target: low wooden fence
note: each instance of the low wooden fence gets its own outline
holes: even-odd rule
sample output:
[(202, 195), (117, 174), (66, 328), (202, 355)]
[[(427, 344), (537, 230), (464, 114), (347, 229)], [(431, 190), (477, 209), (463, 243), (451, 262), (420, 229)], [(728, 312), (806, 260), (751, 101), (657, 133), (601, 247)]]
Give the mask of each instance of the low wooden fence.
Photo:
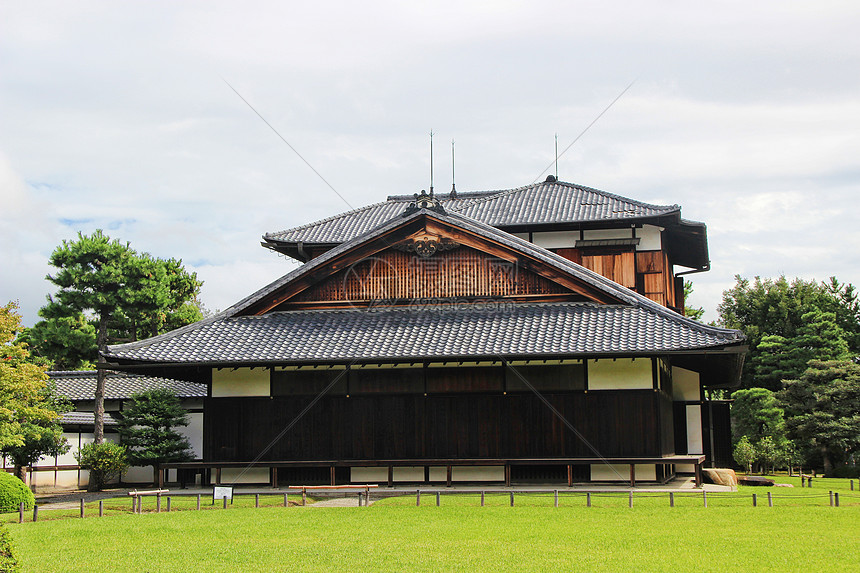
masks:
[[(519, 490), (501, 489), (468, 490), (416, 489), (411, 493), (403, 491), (377, 491), (377, 498), (414, 496), (416, 506), (429, 505), (442, 506), (445, 498), (470, 498), (475, 506), (484, 507), (490, 499), (496, 506), (501, 498), (504, 504), (512, 507), (520, 505), (529, 506), (576, 507), (615, 506), (622, 500), (631, 508), (635, 508), (637, 500), (662, 499), (666, 507), (673, 508), (679, 503), (686, 507), (696, 505), (707, 508), (710, 502), (722, 507), (757, 506), (777, 507), (781, 504), (796, 505), (799, 500), (822, 501), (813, 505), (838, 508), (846, 502), (852, 507), (860, 507), (860, 494), (854, 493), (852, 480), (850, 491), (780, 495), (772, 490), (745, 494), (733, 492), (689, 492), (685, 491), (655, 492), (641, 492), (579, 491), (540, 489)], [(130, 513), (142, 514), (144, 498), (154, 498), (155, 505), (149, 513), (172, 512), (172, 498), (192, 498), (197, 504), (182, 511), (193, 509), (199, 511), (205, 507), (202, 501), (211, 499), (211, 509), (228, 508), (228, 498), (223, 496), (223, 503), (216, 505), (215, 494), (170, 492), (168, 489), (129, 492), (132, 501)], [(292, 505), (306, 505), (308, 492), (341, 491), (357, 493), (359, 507), (371, 505), (371, 493), (377, 484), (342, 486), (290, 486), (290, 490), (301, 496), (301, 504), (297, 501)], [(254, 508), (261, 508), (261, 497), (276, 498), (279, 506), (288, 507), (290, 491), (282, 493), (234, 493), (232, 498), (254, 498)], [(85, 498), (80, 498), (79, 518), (88, 517)], [(26, 514), (23, 502), (19, 508), (18, 523), (26, 522)], [(105, 516), (105, 499), (98, 501), (98, 517)], [(39, 521), (40, 507), (35, 505), (32, 514), (32, 522)], [(120, 499), (111, 497), (107, 501)]]

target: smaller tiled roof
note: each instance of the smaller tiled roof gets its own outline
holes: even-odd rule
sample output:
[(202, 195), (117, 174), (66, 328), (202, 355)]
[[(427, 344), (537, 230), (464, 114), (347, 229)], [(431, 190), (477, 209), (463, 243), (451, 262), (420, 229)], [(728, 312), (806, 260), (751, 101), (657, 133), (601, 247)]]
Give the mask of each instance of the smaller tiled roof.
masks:
[[(160, 388), (170, 389), (178, 398), (207, 397), (207, 388), (205, 384), (156, 377), (108, 371), (105, 382), (105, 400), (117, 400), (128, 399), (134, 394), (153, 389)], [(54, 383), (59, 394), (73, 401), (88, 400), (93, 400), (97, 381), (97, 371), (49, 371), (48, 375)]]
[[(68, 412), (62, 415), (58, 421), (63, 426), (73, 425), (92, 426), (94, 425), (94, 412), (76, 412)], [(104, 426), (117, 426), (118, 422), (108, 413), (104, 413)]]
[[(513, 189), (460, 193), (454, 198), (444, 195), (437, 196), (446, 210), (498, 228), (635, 219), (643, 219), (680, 214), (679, 205), (655, 205), (637, 201), (586, 186), (557, 181), (546, 181)], [(336, 244), (348, 241), (374, 228), (402, 212), (406, 204), (415, 198), (405, 196), (389, 196), (387, 201), (373, 204), (306, 225), (264, 235), (266, 243)]]

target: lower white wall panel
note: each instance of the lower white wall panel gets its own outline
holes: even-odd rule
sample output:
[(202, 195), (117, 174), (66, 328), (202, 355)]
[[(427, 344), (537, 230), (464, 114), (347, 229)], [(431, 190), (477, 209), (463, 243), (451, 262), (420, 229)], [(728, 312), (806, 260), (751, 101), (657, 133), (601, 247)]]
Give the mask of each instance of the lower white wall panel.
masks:
[[(629, 464), (594, 464), (590, 466), (591, 470), (591, 481), (625, 481), (629, 482), (630, 473), (629, 468)], [(638, 481), (656, 481), (656, 465), (652, 464), (635, 464), (635, 479)]]

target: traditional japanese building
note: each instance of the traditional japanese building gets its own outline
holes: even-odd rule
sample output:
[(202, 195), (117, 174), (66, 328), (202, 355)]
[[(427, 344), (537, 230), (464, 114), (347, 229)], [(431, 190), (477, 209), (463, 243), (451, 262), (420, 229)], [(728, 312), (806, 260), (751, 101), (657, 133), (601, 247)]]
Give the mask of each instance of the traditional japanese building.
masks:
[(220, 479), (267, 482), (348, 482), (565, 481), (666, 480), (676, 473), (729, 459), (727, 408), (705, 402), (704, 389), (736, 386), (745, 350), (743, 335), (684, 318), (682, 273), (709, 269), (705, 224), (682, 220), (679, 206), (651, 205), (549, 178), (545, 182), (508, 191), (398, 197), (304, 226), (264, 236), (263, 246), (303, 261), (304, 265), (211, 318), (158, 337), (108, 348), (109, 368), (207, 384), (202, 439), (205, 467), (217, 468)]

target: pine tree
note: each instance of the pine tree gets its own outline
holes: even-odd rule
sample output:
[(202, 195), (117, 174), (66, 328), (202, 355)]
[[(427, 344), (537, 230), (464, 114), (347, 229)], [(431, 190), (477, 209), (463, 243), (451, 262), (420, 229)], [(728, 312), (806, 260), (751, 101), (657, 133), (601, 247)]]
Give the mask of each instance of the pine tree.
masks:
[(169, 462), (187, 461), (194, 458), (188, 438), (177, 432), (175, 428), (188, 425), (188, 413), (181, 405), (180, 399), (167, 389), (154, 389), (133, 395), (122, 412), (122, 418), (119, 423), (119, 431), (122, 444), (127, 448), (130, 461), (134, 465), (149, 465), (153, 467), (154, 480), (157, 484), (157, 473), (161, 464)]

